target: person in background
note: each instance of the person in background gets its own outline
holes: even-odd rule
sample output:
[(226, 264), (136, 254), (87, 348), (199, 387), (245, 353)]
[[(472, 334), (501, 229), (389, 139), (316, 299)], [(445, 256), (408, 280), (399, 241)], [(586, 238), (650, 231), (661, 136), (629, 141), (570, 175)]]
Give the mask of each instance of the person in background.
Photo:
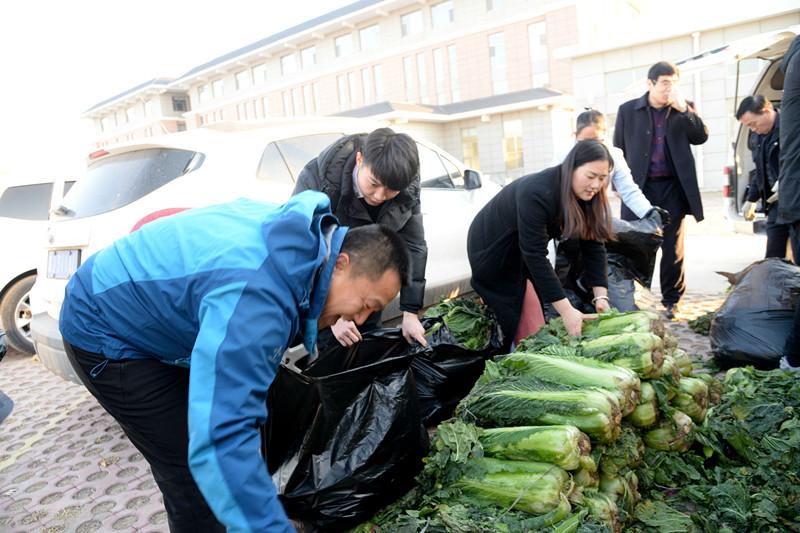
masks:
[(614, 164), (610, 182), (626, 206), (639, 218), (654, 217), (662, 227), (667, 225), (669, 221), (669, 213), (665, 210), (650, 203), (633, 179), (631, 172), (620, 149), (605, 143), (606, 129), (606, 122), (603, 113), (594, 109), (588, 109), (578, 115), (576, 122), (576, 141), (587, 140), (597, 140), (604, 144), (612, 156)]
[[(638, 218), (652, 218), (661, 231), (669, 222), (669, 213), (659, 207), (654, 207), (644, 195), (631, 176), (630, 170), (620, 149), (609, 145), (605, 143), (606, 129), (605, 116), (598, 110), (588, 108), (577, 116), (575, 134), (576, 141), (587, 140), (596, 140), (602, 142), (611, 153), (614, 163), (610, 181), (622, 200)], [(628, 311), (637, 309), (634, 299), (634, 286), (632, 280), (626, 280), (624, 289), (618, 285), (623, 282), (617, 280), (617, 285), (610, 284), (608, 293), (610, 305), (619, 310)], [(578, 251), (577, 247), (571, 242), (562, 242), (557, 254), (561, 255), (572, 264)], [(563, 154), (555, 160), (558, 165), (567, 155)], [(578, 280), (574, 280), (578, 287), (582, 287), (582, 283)], [(614, 276), (609, 270), (609, 280)]]
[[(672, 221), (665, 227), (660, 268), (660, 281), (665, 318), (673, 319), (679, 303), (686, 289), (684, 262), (684, 217), (690, 213), (698, 222), (703, 220), (703, 209), (691, 145), (703, 144), (708, 139), (708, 132), (693, 103), (686, 100), (678, 93), (679, 69), (671, 63), (662, 61), (655, 64), (649, 69), (647, 78), (648, 92), (642, 96), (624, 103), (618, 109), (613, 140), (613, 144), (622, 150), (634, 180), (651, 203), (667, 210)], [(623, 202), (620, 218), (634, 221), (638, 216)]]
[(287, 347), (301, 343), (312, 352), (318, 329), (328, 327), (341, 317), (361, 324), (370, 313), (382, 310), (408, 280), (409, 258), (405, 243), (392, 230), (376, 225), (350, 229), (338, 225), (325, 195), (308, 191), (280, 206), (248, 200), (189, 210), (150, 223), (87, 259), (67, 284), (59, 324), (70, 363), (87, 389), (114, 418), (148, 462), (164, 500), (170, 532), (252, 531), (293, 532), (261, 454), (260, 428), (267, 420), (267, 394)]
[(603, 243), (612, 238), (611, 213), (606, 194), (608, 176), (613, 169), (613, 159), (604, 145), (596, 140), (577, 142), (562, 164), (518, 179), (507, 185), (481, 209), (472, 222), (468, 234), (468, 255), (472, 271), (471, 286), (496, 315), (505, 337), (507, 348), (516, 338), (527, 280), (531, 281), (540, 300), (553, 304), (571, 335), (580, 335), (585, 315), (570, 304), (547, 256), (548, 240), (562, 237), (579, 239), (588, 281), (594, 294), (593, 303), (598, 312), (608, 310), (606, 253)]
[[(401, 329), (407, 342), (416, 341), (426, 346), (425, 333), (418, 314), (424, 303), (425, 277), (427, 258), (427, 245), (425, 240), (420, 198), (419, 157), (415, 141), (408, 135), (394, 132), (391, 128), (380, 128), (369, 134), (358, 134), (343, 137), (329, 146), (316, 158), (308, 162), (299, 175), (293, 194), (308, 190), (322, 191), (330, 198), (333, 213), (342, 224), (354, 227), (375, 223), (381, 224), (397, 232), (406, 242), (412, 258), (412, 282), (401, 290), (400, 308), (403, 313)], [(320, 349), (324, 351), (332, 342), (331, 336), (343, 346), (349, 346), (361, 340), (361, 332), (381, 327), (380, 313), (375, 313), (359, 328), (352, 320), (340, 319), (327, 331), (320, 333)]]
[[(784, 81), (780, 120), (780, 140), (781, 152), (779, 178), (780, 185), (777, 223), (790, 224), (796, 236), (800, 230), (800, 36), (794, 38), (781, 63), (781, 68), (784, 73)], [(780, 361), (780, 368), (800, 372), (800, 302), (798, 302), (795, 311), (793, 328), (786, 340), (783, 357)]]
[(777, 224), (778, 211), (777, 188), (780, 164), (780, 145), (779, 141), (780, 123), (780, 114), (763, 95), (744, 97), (737, 110), (735, 118), (751, 131), (750, 143), (755, 169), (742, 210), (745, 220), (750, 221), (754, 220), (758, 202), (761, 201), (767, 217), (766, 231), (767, 241), (765, 257), (777, 257), (782, 258), (786, 257), (787, 242), (791, 242), (794, 258), (800, 257), (800, 249), (797, 245), (795, 236), (791, 235), (791, 224)]

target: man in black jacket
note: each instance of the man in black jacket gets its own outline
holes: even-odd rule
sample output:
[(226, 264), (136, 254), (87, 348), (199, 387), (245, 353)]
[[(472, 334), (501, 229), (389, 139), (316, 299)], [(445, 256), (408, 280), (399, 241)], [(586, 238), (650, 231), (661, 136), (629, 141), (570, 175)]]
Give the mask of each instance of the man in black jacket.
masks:
[(748, 96), (742, 100), (736, 113), (736, 119), (751, 130), (750, 143), (755, 169), (742, 210), (746, 221), (753, 221), (759, 200), (763, 203), (764, 211), (767, 215), (767, 245), (765, 257), (775, 257), (784, 258), (786, 254), (786, 246), (791, 237), (793, 253), (796, 258), (800, 250), (796, 245), (794, 236), (790, 234), (791, 225), (777, 223), (778, 211), (776, 184), (778, 182), (780, 149), (779, 138), (779, 113), (763, 95)]
[[(701, 118), (697, 115), (693, 103), (687, 101), (676, 92), (680, 73), (675, 65), (662, 61), (652, 66), (648, 73), (648, 92), (639, 98), (623, 103), (618, 110), (613, 140), (614, 145), (622, 149), (634, 179), (650, 202), (667, 210), (672, 221), (664, 230), (660, 276), (662, 299), (667, 319), (673, 318), (677, 305), (685, 291), (684, 252), (684, 219), (687, 214), (692, 214), (699, 223), (704, 217), (693, 155), (689, 146), (703, 144), (708, 139), (708, 132)], [(621, 213), (623, 220), (637, 220), (636, 216), (623, 202)]]
[[(780, 195), (778, 223), (791, 223), (796, 236), (800, 230), (800, 36), (794, 38), (781, 63), (781, 68), (784, 73), (780, 136), (781, 154), (779, 179), (780, 183)], [(800, 372), (800, 303), (795, 310), (793, 330), (787, 338), (783, 357), (780, 362), (780, 368)]]
[[(411, 257), (411, 283), (403, 287), (400, 294), (400, 307), (403, 312), (402, 332), (408, 342), (415, 340), (425, 345), (424, 329), (418, 317), (418, 312), (423, 307), (427, 256), (427, 245), (425, 241), (420, 199), (419, 157), (416, 143), (409, 135), (396, 133), (389, 128), (380, 128), (371, 133), (346, 136), (326, 148), (319, 156), (307, 163), (299, 175), (293, 194), (309, 189), (323, 192), (330, 198), (332, 211), (342, 225), (352, 227), (378, 223), (397, 232), (407, 244)], [(349, 346), (361, 340), (361, 334), (355, 322), (339, 319), (329, 331), (344, 346)], [(380, 313), (375, 313), (361, 327), (361, 332), (380, 327)], [(319, 344), (323, 350), (328, 346), (330, 337), (321, 332)]]

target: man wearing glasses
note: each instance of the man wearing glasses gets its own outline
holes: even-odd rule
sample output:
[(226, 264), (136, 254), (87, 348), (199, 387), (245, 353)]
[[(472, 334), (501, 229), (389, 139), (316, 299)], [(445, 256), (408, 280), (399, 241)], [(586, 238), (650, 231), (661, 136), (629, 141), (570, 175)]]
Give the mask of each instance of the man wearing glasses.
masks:
[[(665, 318), (672, 319), (677, 311), (677, 306), (685, 291), (684, 250), (684, 217), (690, 213), (699, 223), (703, 218), (703, 210), (691, 145), (703, 144), (708, 139), (708, 132), (693, 103), (683, 98), (678, 91), (679, 69), (673, 64), (662, 60), (650, 67), (647, 78), (648, 92), (636, 99), (623, 103), (618, 110), (613, 140), (613, 144), (622, 150), (635, 181), (651, 204), (661, 206), (670, 213), (671, 223), (665, 227), (660, 268), (660, 281)], [(625, 220), (636, 220), (637, 216), (623, 203), (620, 216)]]

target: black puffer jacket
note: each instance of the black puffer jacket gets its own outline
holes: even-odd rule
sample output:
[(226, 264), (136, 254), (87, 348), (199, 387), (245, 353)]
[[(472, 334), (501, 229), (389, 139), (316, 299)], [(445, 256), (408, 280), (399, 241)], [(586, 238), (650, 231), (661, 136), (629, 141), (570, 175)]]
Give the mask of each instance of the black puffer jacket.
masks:
[(377, 223), (395, 231), (404, 239), (411, 255), (411, 283), (402, 289), (400, 295), (400, 310), (417, 313), (423, 306), (427, 257), (427, 246), (424, 235), (420, 198), (420, 183), (419, 176), (397, 196), (382, 205), (376, 220), (372, 220), (364, 205), (356, 196), (353, 189), (353, 171), (355, 167), (356, 152), (361, 150), (367, 134), (356, 134), (339, 139), (323, 151), (319, 156), (308, 163), (300, 173), (293, 194), (308, 190), (322, 191), (330, 198), (332, 211), (342, 225), (356, 227)]
[[(775, 123), (771, 131), (764, 135), (750, 134), (751, 151), (756, 168), (756, 172), (751, 180), (748, 192), (747, 201), (756, 202), (763, 199), (764, 201), (771, 196), (774, 183), (778, 180), (780, 151), (779, 139), (780, 127), (780, 113), (776, 111)], [(766, 204), (767, 210), (770, 204)]]

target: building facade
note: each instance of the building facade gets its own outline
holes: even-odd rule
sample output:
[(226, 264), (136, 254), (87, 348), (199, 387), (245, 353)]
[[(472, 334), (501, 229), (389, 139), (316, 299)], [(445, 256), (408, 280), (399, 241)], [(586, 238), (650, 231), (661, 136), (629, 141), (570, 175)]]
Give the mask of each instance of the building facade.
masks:
[[(800, 24), (800, 6), (796, 1), (761, 0), (755, 10), (752, 3), (740, 2), (721, 3), (674, 0), (668, 10), (653, 2), (637, 2), (637, 9), (623, 10), (612, 14), (618, 25), (631, 30), (623, 32), (607, 32), (609, 26), (599, 26), (591, 21), (603, 20), (598, 3), (582, 5), (580, 32), (589, 38), (576, 46), (561, 48), (556, 54), (560, 60), (570, 60), (572, 67), (574, 84), (572, 91), (578, 109), (593, 107), (606, 113), (610, 139), (619, 104), (647, 92), (646, 77), (649, 66), (661, 60), (677, 62), (735, 41)], [(739, 127), (735, 117), (736, 106), (754, 85), (764, 64), (762, 60), (755, 58), (739, 61), (737, 86), (737, 62), (710, 65), (704, 69), (685, 72), (681, 77), (679, 91), (688, 99), (694, 101), (709, 131), (709, 139), (702, 145), (694, 148), (700, 186), (707, 190), (721, 190), (727, 182), (722, 168), (729, 164), (732, 156), (731, 146)]]
[[(619, 103), (644, 93), (647, 67), (662, 59), (677, 61), (731, 40), (800, 22), (796, 0), (761, 0), (758, 11), (737, 0), (721, 11), (715, 2), (702, 3), (674, 0), (669, 10), (653, 0), (360, 0), (207, 62), (174, 79), (156, 79), (100, 103), (82, 115), (94, 122), (97, 148), (226, 121), (284, 120), (299, 116), (328, 115), (367, 117), (431, 140), (499, 184), (546, 167), (572, 143), (575, 111), (589, 105), (607, 113), (612, 128)], [(710, 130), (710, 140), (697, 151), (701, 187), (721, 189), (722, 173), (735, 124), (732, 118), (735, 66), (728, 65), (684, 77), (681, 91), (696, 102)], [(758, 64), (741, 64), (740, 93), (758, 70)]]

